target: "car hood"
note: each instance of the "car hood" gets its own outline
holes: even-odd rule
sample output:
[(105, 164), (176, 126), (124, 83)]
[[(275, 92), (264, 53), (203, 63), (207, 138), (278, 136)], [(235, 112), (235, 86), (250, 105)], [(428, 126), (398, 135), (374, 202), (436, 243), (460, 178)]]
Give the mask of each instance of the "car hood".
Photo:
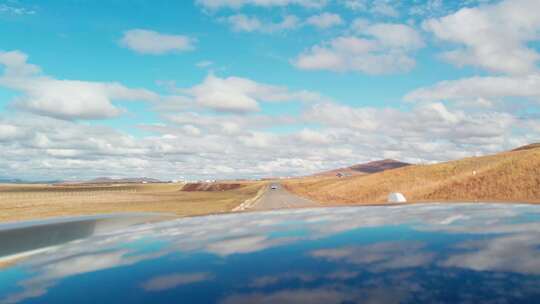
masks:
[[(217, 215), (148, 222), (151, 217), (139, 216), (137, 221), (127, 221), (130, 225), (110, 225), (111, 217), (107, 222), (108, 229), (95, 229), (104, 226), (99, 218), (83, 219), (87, 226), (76, 226), (82, 220), (70, 220), (71, 226), (62, 226), (60, 222), (0, 227), (0, 239), (4, 245), (11, 238), (11, 248), (4, 247), (3, 255), (18, 259), (16, 263), (5, 260), (0, 269), (0, 303), (269, 303), (348, 303), (497, 302), (530, 303), (540, 298), (540, 206), (521, 204), (475, 204), (433, 204), (305, 209)], [(35, 234), (57, 224), (55, 238), (49, 233)], [(36, 246), (21, 245), (26, 238)], [(45, 234), (52, 241), (43, 241)]]

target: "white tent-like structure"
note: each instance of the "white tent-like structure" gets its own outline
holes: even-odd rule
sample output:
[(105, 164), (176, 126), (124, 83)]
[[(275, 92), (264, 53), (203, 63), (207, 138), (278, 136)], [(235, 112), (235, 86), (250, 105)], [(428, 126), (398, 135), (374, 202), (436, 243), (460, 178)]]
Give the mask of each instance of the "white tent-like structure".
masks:
[(387, 199), (389, 203), (403, 203), (407, 202), (406, 198), (405, 197), (402, 193), (395, 192), (388, 194), (388, 199)]

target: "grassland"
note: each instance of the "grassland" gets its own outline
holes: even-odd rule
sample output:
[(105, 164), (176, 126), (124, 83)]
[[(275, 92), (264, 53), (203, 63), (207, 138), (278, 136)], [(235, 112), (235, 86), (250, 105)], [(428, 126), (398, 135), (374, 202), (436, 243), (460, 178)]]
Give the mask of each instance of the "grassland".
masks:
[(340, 178), (332, 177), (289, 180), (284, 185), (289, 191), (324, 204), (332, 205), (339, 204), (359, 204), (381, 203), (385, 202), (390, 192), (401, 192), (411, 201), (421, 202), (426, 201), (502, 201), (525, 202), (540, 202), (540, 147), (532, 145), (526, 148), (484, 157), (473, 157), (460, 160), (430, 165), (416, 165), (395, 169), (373, 174)]
[(60, 216), (84, 215), (123, 212), (158, 212), (175, 214), (179, 216), (184, 216), (228, 212), (246, 200), (255, 195), (264, 184), (260, 182), (245, 182), (241, 188), (227, 191), (181, 191), (183, 184), (134, 184), (112, 185), (61, 185), (57, 186), (49, 185), (0, 185), (0, 222), (26, 220)]
[[(402, 192), (411, 202), (438, 201), (487, 201), (540, 202), (540, 145), (531, 145), (511, 151), (489, 156), (476, 157), (430, 165), (413, 165), (381, 172), (340, 178), (329, 176), (308, 177), (283, 181), (284, 187), (295, 194), (308, 198), (326, 205), (385, 203), (389, 192)], [(181, 191), (183, 184), (132, 184), (110, 185), (0, 185), (0, 222), (25, 220), (51, 217), (122, 212), (159, 212), (175, 214), (179, 216), (200, 215), (214, 213), (229, 212), (246, 200), (252, 198), (267, 182), (255, 182), (243, 181), (238, 188), (237, 182), (221, 185), (192, 185), (188, 191)]]

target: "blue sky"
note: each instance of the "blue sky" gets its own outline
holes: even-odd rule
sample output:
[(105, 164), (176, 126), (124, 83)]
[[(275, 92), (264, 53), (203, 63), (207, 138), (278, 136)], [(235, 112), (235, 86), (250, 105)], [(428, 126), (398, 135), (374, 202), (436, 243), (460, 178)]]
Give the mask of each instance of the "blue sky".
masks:
[(329, 168), (384, 158), (393, 158), (413, 162), (433, 162), (500, 151), (539, 139), (540, 125), (536, 116), (538, 109), (540, 77), (538, 73), (540, 21), (534, 12), (540, 5), (533, 0), (480, 1), (409, 0), (217, 0), (171, 1), (42, 1), (0, 0), (0, 150), (5, 156), (0, 162), (0, 177), (81, 179), (104, 175), (113, 176), (144, 175), (167, 179), (249, 177), (305, 174)]

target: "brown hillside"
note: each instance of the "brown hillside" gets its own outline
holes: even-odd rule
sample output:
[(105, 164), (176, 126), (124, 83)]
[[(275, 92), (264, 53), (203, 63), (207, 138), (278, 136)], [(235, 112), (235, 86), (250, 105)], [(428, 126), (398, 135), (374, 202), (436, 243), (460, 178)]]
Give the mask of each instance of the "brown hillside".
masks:
[(346, 204), (357, 203), (381, 203), (386, 201), (387, 195), (391, 192), (402, 192), (411, 201), (475, 201), (479, 200), (498, 201), (515, 201), (540, 202), (540, 148), (530, 148), (481, 157), (474, 157), (431, 165), (414, 165), (387, 171), (366, 175), (343, 178), (300, 179), (288, 181), (285, 186), (290, 191), (323, 203), (331, 204), (342, 203)]
[(336, 176), (336, 174), (341, 173), (347, 175), (362, 175), (380, 172), (387, 170), (394, 169), (402, 167), (409, 166), (410, 164), (390, 159), (383, 159), (385, 160), (374, 161), (366, 163), (354, 165), (349, 167), (342, 168), (321, 172), (312, 176)]
[(367, 173), (375, 173), (393, 169), (409, 166), (411, 164), (389, 159), (383, 159), (385, 160), (373, 161), (368, 163), (356, 165), (350, 167), (352, 170)]
[(528, 150), (540, 148), (540, 143), (534, 143), (532, 144), (531, 144), (519, 147), (511, 151), (517, 151)]

